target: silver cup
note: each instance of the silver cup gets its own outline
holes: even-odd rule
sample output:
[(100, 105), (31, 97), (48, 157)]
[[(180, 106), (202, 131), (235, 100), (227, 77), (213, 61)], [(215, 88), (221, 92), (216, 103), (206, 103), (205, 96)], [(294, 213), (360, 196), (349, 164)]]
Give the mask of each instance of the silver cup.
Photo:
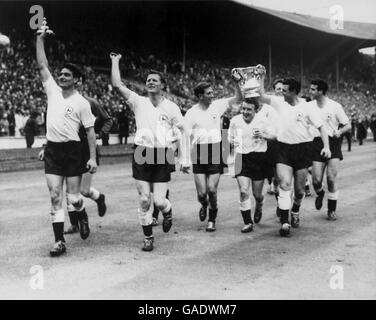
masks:
[(259, 64), (260, 65), (241, 68), (233, 68), (231, 71), (233, 79), (239, 82), (240, 87), (242, 91), (244, 98), (248, 98), (255, 97), (259, 96), (260, 81), (261, 75), (266, 73), (265, 67)]

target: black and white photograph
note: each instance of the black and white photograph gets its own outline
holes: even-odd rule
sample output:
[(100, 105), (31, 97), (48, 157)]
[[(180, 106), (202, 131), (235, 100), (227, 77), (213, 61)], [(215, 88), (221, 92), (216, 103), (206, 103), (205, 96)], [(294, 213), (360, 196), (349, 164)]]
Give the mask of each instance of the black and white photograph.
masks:
[(117, 300), (137, 302), (132, 312), (143, 318), (174, 318), (207, 316), (237, 318), (241, 301), (278, 300), (376, 300), (376, 2), (372, 0), (299, 0), (115, 1), (0, 1), (0, 300)]

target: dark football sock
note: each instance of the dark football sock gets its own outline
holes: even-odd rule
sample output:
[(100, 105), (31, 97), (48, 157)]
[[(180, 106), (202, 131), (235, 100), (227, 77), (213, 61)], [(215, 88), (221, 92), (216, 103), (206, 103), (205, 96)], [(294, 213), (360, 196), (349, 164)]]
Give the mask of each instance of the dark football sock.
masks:
[(146, 236), (144, 237), (151, 237), (153, 234), (152, 229), (152, 225), (148, 225), (146, 226), (142, 226), (144, 235)]
[(208, 221), (211, 222), (215, 222), (217, 215), (217, 213), (218, 209), (213, 209), (209, 208), (209, 216)]
[(251, 210), (241, 210), (241, 213), (243, 218), (244, 224), (248, 224), (252, 223), (253, 225), (253, 222), (251, 216)]
[(64, 233), (64, 222), (55, 222), (57, 223), (52, 223), (54, 235), (55, 237), (55, 242), (61, 241), (65, 242)]
[(337, 204), (337, 200), (334, 200), (328, 199), (328, 211), (332, 211), (335, 212), (336, 210)]
[(289, 223), (289, 210), (285, 210), (279, 209), (280, 214), (280, 218), (281, 224), (285, 223)]

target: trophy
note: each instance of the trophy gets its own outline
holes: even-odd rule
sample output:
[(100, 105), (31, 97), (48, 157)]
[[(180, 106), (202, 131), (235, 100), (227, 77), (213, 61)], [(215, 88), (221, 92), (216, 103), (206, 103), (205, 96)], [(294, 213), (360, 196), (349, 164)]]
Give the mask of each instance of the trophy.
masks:
[(259, 95), (258, 91), (260, 87), (260, 76), (266, 73), (265, 67), (259, 64), (260, 65), (241, 68), (234, 68), (230, 71), (234, 80), (238, 81), (243, 94), (244, 98), (248, 98), (260, 96)]

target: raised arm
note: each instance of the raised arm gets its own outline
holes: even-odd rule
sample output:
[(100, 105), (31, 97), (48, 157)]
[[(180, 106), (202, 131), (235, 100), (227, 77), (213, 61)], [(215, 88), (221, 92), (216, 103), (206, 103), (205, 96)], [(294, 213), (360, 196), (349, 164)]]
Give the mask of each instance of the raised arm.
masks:
[(132, 92), (131, 90), (127, 88), (123, 82), (121, 80), (120, 70), (119, 66), (119, 62), (122, 56), (121, 54), (111, 53), (110, 56), (112, 65), (111, 68), (111, 80), (113, 87), (119, 89), (120, 93), (123, 95), (126, 100), (128, 100)]
[(235, 104), (236, 104), (240, 103), (243, 99), (243, 97), (240, 86), (238, 81), (235, 81), (233, 78), (233, 81), (235, 85), (235, 96), (229, 100), (229, 107), (231, 107)]
[(47, 34), (48, 27), (46, 28), (42, 28), (37, 31), (36, 42), (36, 54), (37, 64), (41, 75), (42, 81), (43, 82), (47, 81), (47, 80), (51, 75), (51, 74), (48, 68), (48, 61), (45, 52), (44, 44), (44, 40)]
[(265, 81), (265, 74), (261, 74), (260, 77), (260, 100), (263, 104), (264, 103), (271, 105), (271, 96), (266, 94), (265, 91), (264, 83)]

